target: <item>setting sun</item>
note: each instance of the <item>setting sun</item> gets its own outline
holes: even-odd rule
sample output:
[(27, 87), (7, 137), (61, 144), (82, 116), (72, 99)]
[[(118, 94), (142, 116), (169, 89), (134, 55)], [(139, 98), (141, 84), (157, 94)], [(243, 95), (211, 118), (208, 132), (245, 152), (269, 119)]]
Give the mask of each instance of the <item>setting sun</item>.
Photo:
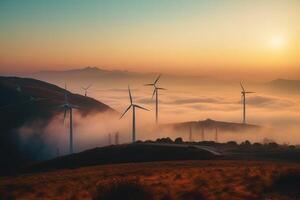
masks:
[(270, 44), (273, 49), (281, 49), (285, 46), (286, 42), (286, 38), (282, 37), (284, 36), (279, 35), (276, 35), (272, 36), (270, 40)]

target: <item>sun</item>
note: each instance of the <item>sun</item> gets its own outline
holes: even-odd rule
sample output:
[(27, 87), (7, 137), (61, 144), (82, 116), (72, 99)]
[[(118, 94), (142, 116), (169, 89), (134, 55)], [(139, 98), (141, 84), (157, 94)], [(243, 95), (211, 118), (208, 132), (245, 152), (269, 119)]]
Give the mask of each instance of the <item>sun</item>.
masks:
[(281, 35), (275, 35), (271, 37), (270, 40), (270, 46), (274, 49), (279, 49), (283, 48), (286, 42), (286, 39)]

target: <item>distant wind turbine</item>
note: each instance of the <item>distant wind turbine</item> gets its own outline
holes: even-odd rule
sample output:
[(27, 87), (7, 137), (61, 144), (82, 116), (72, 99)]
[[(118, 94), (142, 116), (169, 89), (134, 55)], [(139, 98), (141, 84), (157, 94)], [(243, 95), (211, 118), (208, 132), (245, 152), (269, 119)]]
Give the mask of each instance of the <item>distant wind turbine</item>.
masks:
[(70, 154), (73, 154), (73, 116), (72, 112), (73, 108), (78, 109), (79, 107), (75, 105), (70, 104), (68, 101), (67, 88), (66, 83), (65, 86), (65, 90), (64, 97), (65, 95), (65, 100), (64, 105), (63, 103), (60, 107), (64, 108), (64, 120), (65, 122), (66, 115), (69, 110), (70, 115), (69, 120), (70, 118), (70, 141), (69, 150)]
[(192, 142), (192, 125), (189, 125), (189, 141)]
[(246, 94), (252, 93), (256, 93), (254, 92), (246, 91), (244, 88), (242, 83), (240, 83), (241, 88), (242, 90), (241, 92), (243, 100), (243, 123), (246, 124)]
[(119, 132), (116, 132), (115, 135), (115, 145), (118, 145), (119, 143)]
[(157, 87), (157, 85), (156, 85), (159, 80), (161, 76), (161, 73), (154, 82), (154, 83), (144, 85), (147, 86), (153, 86), (154, 88), (152, 96), (152, 100), (155, 94), (156, 100), (156, 124), (158, 124), (158, 102), (159, 104), (158, 100), (159, 102), (158, 97), (158, 90), (166, 90), (165, 88)]
[(111, 145), (111, 133), (109, 133), (108, 136), (108, 145)]
[(128, 88), (129, 96), (130, 100), (130, 104), (129, 106), (121, 116), (120, 119), (127, 113), (130, 108), (132, 108), (133, 115), (132, 126), (132, 142), (134, 143), (136, 140), (136, 130), (135, 115), (135, 109), (137, 108), (149, 111), (149, 110), (133, 103), (132, 97), (129, 85)]
[(215, 131), (215, 141), (217, 144), (218, 140), (218, 128), (216, 128)]
[(86, 87), (82, 87), (82, 89), (86, 92), (84, 94), (86, 98), (88, 91), (88, 90), (92, 85), (93, 84), (90, 84)]

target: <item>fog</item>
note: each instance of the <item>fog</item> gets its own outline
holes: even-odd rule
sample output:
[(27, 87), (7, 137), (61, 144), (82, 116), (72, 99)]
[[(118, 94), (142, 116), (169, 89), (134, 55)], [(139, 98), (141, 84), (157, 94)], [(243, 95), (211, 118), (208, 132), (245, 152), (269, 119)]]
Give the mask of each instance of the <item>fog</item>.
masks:
[[(234, 84), (230, 83), (226, 84), (206, 85), (177, 85), (164, 83), (163, 76), (159, 85), (168, 89), (159, 93), (159, 124), (178, 122), (205, 120), (209, 118), (214, 120), (230, 122), (242, 122), (242, 109), (240, 89), (239, 83)], [(248, 132), (235, 132), (235, 133), (219, 131), (219, 142), (235, 141), (240, 142), (247, 140), (254, 142), (262, 142), (266, 137), (279, 143), (300, 144), (299, 127), (300, 129), (300, 96), (293, 94), (282, 94), (267, 90), (259, 85), (249, 83), (244, 86), (249, 90), (257, 93), (247, 95), (247, 123), (259, 125), (263, 127), (262, 131)], [(108, 135), (110, 132), (112, 144), (114, 141), (114, 134), (119, 131), (119, 143), (128, 143), (131, 141), (132, 121), (132, 113), (131, 110), (121, 119), (117, 116), (113, 116), (107, 113), (101, 113), (85, 116), (81, 116), (78, 110), (74, 112), (74, 148), (76, 153), (87, 149), (104, 146), (108, 145)], [(148, 83), (152, 80), (143, 80), (145, 81), (131, 83), (132, 94), (134, 103), (150, 109), (150, 111), (136, 109), (136, 127), (137, 140), (153, 140), (163, 137), (170, 137), (174, 139), (179, 136), (188, 141), (188, 131), (179, 132), (171, 129), (162, 131), (155, 128), (155, 104), (153, 99), (151, 99), (153, 88), (143, 86), (143, 82)], [(61, 155), (68, 153), (69, 143), (69, 130), (68, 115), (64, 124), (62, 113), (54, 117), (43, 131), (42, 138), (45, 144), (45, 149), (50, 150), (52, 156), (56, 156), (58, 148)], [(121, 113), (129, 106), (129, 100), (127, 87), (126, 83), (118, 83), (112, 87), (108, 85), (102, 85), (100, 81), (95, 83), (94, 82), (87, 95), (96, 99), (110, 106), (114, 109)], [(81, 86), (89, 82), (83, 83), (68, 82), (68, 87), (71, 92), (82, 94)], [(36, 127), (25, 127), (20, 128), (23, 140), (31, 132), (36, 132)], [(205, 135), (205, 140), (214, 140), (214, 130), (206, 130)], [(201, 141), (201, 134), (194, 129), (193, 136), (195, 141)], [(54, 83), (64, 87), (60, 80)]]

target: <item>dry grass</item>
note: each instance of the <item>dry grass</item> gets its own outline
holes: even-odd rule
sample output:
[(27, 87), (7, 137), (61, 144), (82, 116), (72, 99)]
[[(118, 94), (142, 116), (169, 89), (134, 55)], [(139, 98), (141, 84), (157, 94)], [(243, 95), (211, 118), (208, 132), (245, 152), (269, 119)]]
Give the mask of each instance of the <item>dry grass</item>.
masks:
[[(76, 199), (91, 200), (108, 200), (119, 199), (118, 194), (122, 194), (122, 199), (126, 200), (132, 194), (139, 194), (133, 199), (174, 200), (199, 200), (203, 199), (214, 200), (220, 199), (224, 200), (228, 199), (232, 200), (239, 199), (299, 199), (298, 193), (300, 165), (296, 164), (252, 161), (175, 161), (171, 162), (160, 162), (129, 164), (109, 165), (104, 166), (88, 167), (70, 170), (60, 170), (52, 172), (23, 175), (16, 177), (12, 177), (2, 178), (0, 182), (0, 199), (49, 199), (53, 200), (58, 199), (72, 200)], [(297, 185), (289, 188), (289, 184)], [(292, 187), (295, 191), (290, 191)], [(295, 176), (299, 178), (290, 178)]]

